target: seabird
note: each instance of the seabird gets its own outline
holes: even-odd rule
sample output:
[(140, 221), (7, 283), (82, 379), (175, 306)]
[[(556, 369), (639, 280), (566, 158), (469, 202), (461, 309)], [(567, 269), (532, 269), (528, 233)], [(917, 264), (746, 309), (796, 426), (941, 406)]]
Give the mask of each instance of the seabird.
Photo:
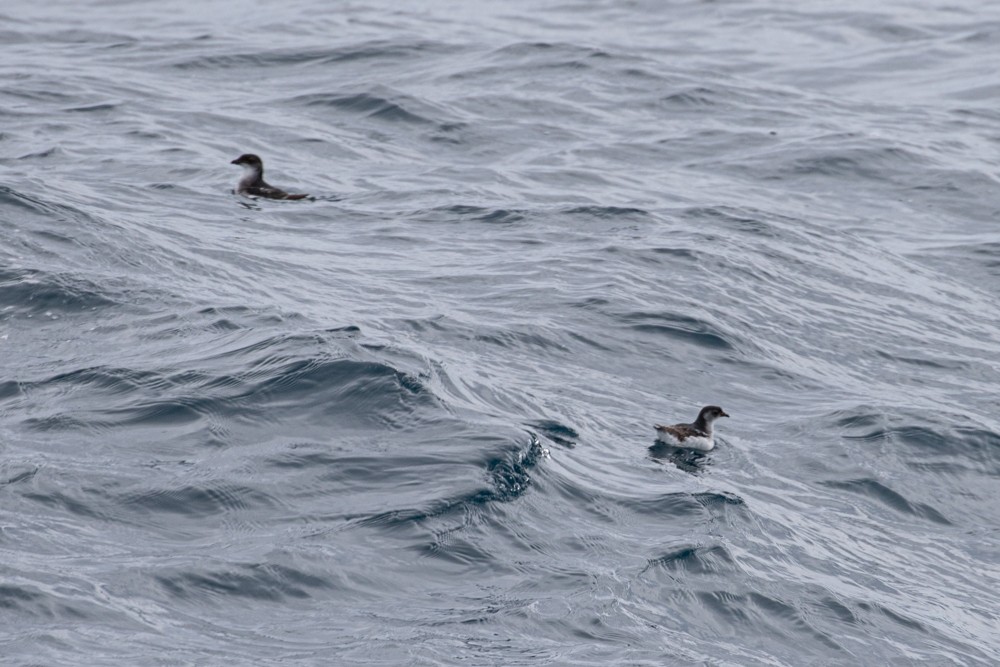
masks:
[(721, 407), (710, 405), (702, 408), (695, 422), (688, 424), (684, 423), (667, 426), (661, 425), (655, 425), (658, 442), (672, 446), (702, 451), (709, 451), (714, 448), (713, 423), (718, 417), (730, 417)]
[(295, 200), (304, 199), (310, 195), (304, 194), (291, 194), (267, 184), (263, 179), (263, 166), (261, 158), (254, 154), (244, 154), (231, 162), (231, 164), (242, 165), (246, 172), (237, 185), (235, 193), (247, 196), (263, 197), (272, 199)]

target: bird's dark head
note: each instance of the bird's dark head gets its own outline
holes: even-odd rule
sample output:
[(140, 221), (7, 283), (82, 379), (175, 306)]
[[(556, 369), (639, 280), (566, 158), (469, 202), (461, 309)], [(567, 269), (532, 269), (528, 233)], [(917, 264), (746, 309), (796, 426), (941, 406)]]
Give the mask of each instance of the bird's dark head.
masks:
[(258, 169), (262, 170), (262, 160), (256, 154), (244, 154), (230, 162), (231, 164), (242, 165), (254, 169)]
[(698, 417), (698, 421), (710, 424), (717, 419), (721, 417), (730, 417), (720, 406), (709, 405), (702, 408)]

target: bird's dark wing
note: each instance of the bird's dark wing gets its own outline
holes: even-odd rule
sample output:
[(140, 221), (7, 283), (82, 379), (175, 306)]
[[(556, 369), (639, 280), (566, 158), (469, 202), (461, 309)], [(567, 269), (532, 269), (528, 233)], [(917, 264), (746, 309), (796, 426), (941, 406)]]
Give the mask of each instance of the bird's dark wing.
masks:
[(245, 193), (254, 196), (281, 199), (287, 196), (287, 193), (280, 189), (269, 186), (255, 186), (253, 187), (246, 188)]
[(657, 431), (667, 433), (676, 438), (678, 442), (682, 442), (690, 437), (704, 437), (705, 434), (690, 424), (678, 424), (670, 426), (656, 425), (655, 427)]
[(292, 194), (270, 185), (260, 180), (258, 184), (248, 187), (242, 191), (245, 194), (273, 199), (294, 200), (300, 200), (309, 196), (306, 194)]

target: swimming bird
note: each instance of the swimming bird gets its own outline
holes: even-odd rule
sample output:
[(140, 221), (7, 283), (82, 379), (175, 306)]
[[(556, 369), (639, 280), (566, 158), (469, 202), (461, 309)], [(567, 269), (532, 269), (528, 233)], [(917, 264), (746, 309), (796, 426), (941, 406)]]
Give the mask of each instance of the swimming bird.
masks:
[(730, 417), (721, 407), (710, 405), (702, 408), (695, 422), (688, 424), (677, 424), (668, 426), (660, 425), (655, 426), (658, 443), (701, 451), (709, 451), (714, 448), (713, 423), (718, 417)]
[(275, 199), (292, 200), (299, 200), (310, 196), (306, 194), (291, 194), (268, 184), (263, 180), (263, 166), (261, 158), (254, 154), (244, 154), (231, 162), (231, 164), (242, 165), (246, 171), (235, 189), (237, 194)]

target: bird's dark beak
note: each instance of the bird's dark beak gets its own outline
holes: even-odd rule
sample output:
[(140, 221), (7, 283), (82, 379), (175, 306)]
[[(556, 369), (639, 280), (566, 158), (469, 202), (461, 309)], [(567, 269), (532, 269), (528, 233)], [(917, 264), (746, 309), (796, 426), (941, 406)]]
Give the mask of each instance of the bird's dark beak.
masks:
[(231, 164), (241, 164), (241, 162), (239, 158), (238, 158), (231, 161)]
[(720, 417), (729, 417), (729, 416), (726, 412), (722, 411), (720, 413)]

